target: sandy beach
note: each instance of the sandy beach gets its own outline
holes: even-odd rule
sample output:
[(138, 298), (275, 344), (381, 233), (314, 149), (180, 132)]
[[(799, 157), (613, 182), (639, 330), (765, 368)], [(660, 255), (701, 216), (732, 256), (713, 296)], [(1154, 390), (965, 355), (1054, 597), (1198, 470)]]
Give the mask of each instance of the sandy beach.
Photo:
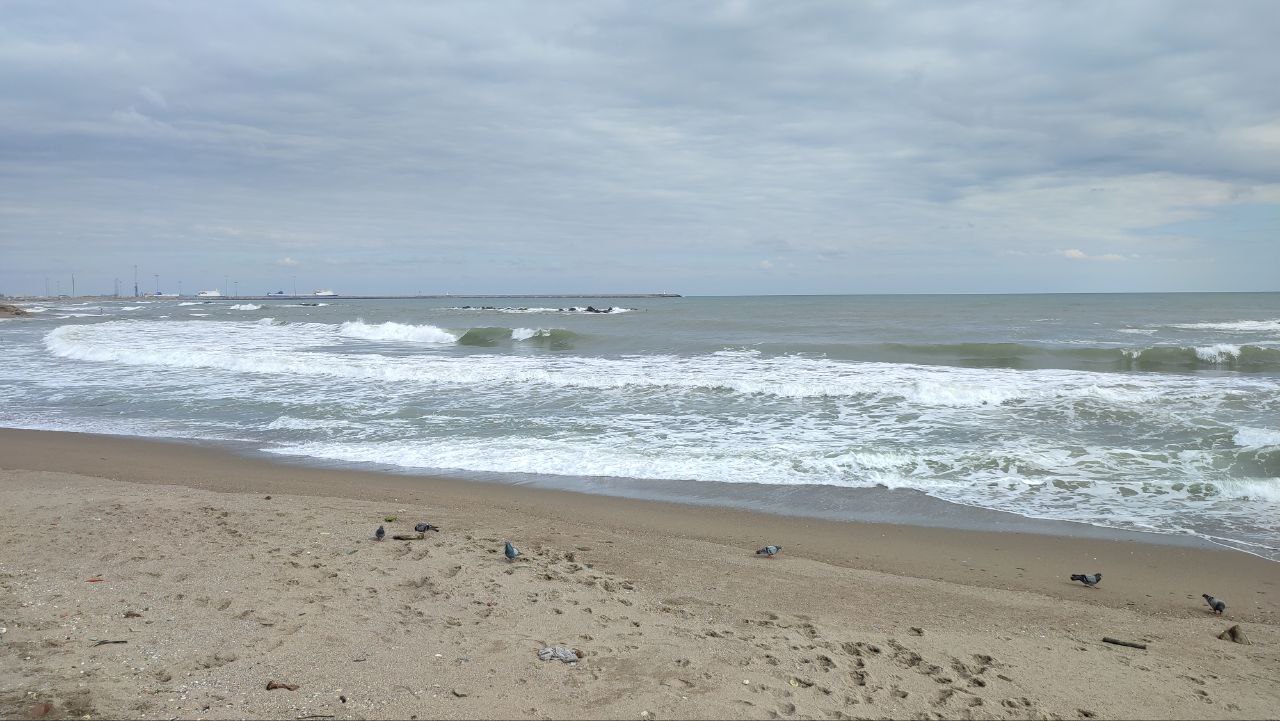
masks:
[[(0, 432), (0, 620), (0, 713), (3, 717), (286, 718), (1267, 718), (1280, 709), (1280, 566), (1232, 551), (1122, 541), (832, 522), (446, 479), (300, 467), (240, 457), (220, 449), (64, 433), (4, 430)], [(380, 522), (392, 534), (410, 534), (417, 520), (441, 526), (423, 540), (372, 540)], [(544, 645), (563, 645), (583, 652), (576, 665), (537, 659)], [(1225, 618), (1211, 616), (1199, 596), (1208, 591), (1228, 601)], [(1105, 572), (1098, 590), (1069, 582), (1070, 572)], [(1217, 639), (1231, 624), (1241, 624), (1252, 646)], [(785, 546), (775, 560), (752, 553), (767, 542)], [(505, 538), (524, 552), (513, 564), (501, 556)], [(1146, 651), (1102, 643), (1103, 636), (1144, 643)], [(271, 680), (297, 688), (266, 689)]]

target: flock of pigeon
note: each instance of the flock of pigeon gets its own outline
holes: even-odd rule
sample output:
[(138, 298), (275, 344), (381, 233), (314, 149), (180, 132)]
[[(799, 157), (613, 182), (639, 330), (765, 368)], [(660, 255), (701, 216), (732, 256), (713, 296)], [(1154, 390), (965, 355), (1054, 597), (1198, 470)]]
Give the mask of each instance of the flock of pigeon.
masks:
[[(1071, 574), (1070, 580), (1080, 582), (1087, 587), (1095, 589), (1102, 579), (1102, 572), (1097, 572), (1093, 574)], [(1214, 614), (1219, 616), (1223, 614), (1226, 608), (1226, 602), (1207, 593), (1202, 595), (1209, 608)]]
[[(1081, 582), (1086, 587), (1096, 589), (1103, 576), (1101, 572), (1090, 574), (1072, 574), (1069, 580)], [(1202, 595), (1211, 611), (1216, 615), (1220, 616), (1226, 611), (1226, 602), (1207, 593)], [(509, 540), (504, 542), (504, 555), (509, 562), (514, 562), (521, 552)], [(755, 553), (771, 559), (783, 550), (781, 545), (768, 545), (759, 549)], [(419, 522), (415, 526), (415, 531), (421, 534), (430, 531), (439, 532), (440, 528), (428, 523)], [(386, 533), (384, 526), (380, 525), (375, 532), (375, 540), (380, 541), (384, 540)]]

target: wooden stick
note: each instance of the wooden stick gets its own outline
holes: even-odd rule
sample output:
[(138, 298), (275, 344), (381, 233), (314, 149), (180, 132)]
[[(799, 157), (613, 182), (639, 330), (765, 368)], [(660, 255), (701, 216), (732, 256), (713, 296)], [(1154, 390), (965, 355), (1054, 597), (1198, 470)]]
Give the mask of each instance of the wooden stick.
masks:
[(1101, 640), (1105, 643), (1146, 650), (1148, 645), (1135, 642), (1121, 640), (1109, 637), (1105, 637)]

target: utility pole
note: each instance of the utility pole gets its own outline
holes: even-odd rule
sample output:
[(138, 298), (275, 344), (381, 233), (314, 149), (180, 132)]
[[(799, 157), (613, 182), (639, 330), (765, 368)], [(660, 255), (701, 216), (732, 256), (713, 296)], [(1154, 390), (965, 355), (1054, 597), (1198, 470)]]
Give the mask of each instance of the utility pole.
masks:
[(222, 289), (224, 293), (230, 293), (230, 286), (227, 275), (224, 275), (224, 283)]
[(134, 278), (134, 294), (133, 294), (135, 298), (139, 296), (138, 277), (138, 266), (133, 264)]
[(183, 296), (182, 295), (182, 282), (180, 279), (177, 284), (178, 294), (179, 297)]
[(239, 297), (238, 285), (238, 281), (237, 281), (235, 282), (234, 283), (234, 296)]
[(71, 296), (74, 297), (76, 296), (76, 290), (75, 275), (71, 273)]
[(296, 286), (296, 275), (292, 275), (292, 295), (296, 296), (297, 295)]
[(45, 291), (44, 293), (45, 297), (49, 297), (50, 295), (49, 278), (46, 276), (44, 286), (45, 284)]
[(160, 290), (158, 280), (158, 275), (157, 273), (153, 273), (153, 277), (155, 281), (156, 294), (159, 295)]
[(119, 284), (120, 282), (117, 276), (114, 280), (114, 297), (119, 298)]

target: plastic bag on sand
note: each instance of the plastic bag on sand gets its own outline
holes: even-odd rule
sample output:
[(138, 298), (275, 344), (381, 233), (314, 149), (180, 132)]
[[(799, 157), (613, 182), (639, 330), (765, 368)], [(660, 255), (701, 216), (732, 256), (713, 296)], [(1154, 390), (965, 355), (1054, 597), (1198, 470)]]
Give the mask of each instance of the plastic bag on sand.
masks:
[(554, 659), (559, 660), (565, 663), (575, 663), (580, 659), (573, 649), (561, 646), (549, 646), (541, 648), (538, 652), (539, 659), (544, 661)]

